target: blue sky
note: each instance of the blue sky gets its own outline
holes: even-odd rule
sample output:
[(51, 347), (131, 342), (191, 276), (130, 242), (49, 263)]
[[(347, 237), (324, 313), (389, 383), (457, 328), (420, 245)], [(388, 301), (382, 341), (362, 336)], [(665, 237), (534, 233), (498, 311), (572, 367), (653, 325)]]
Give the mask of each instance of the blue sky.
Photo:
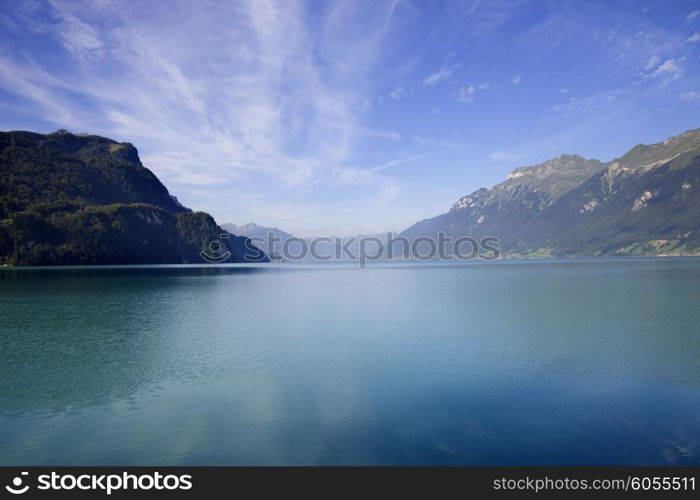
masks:
[(403, 229), (415, 221), (444, 212), (461, 196), (501, 181), (514, 167), (534, 164), (567, 152), (608, 161), (639, 142), (651, 143), (700, 125), (700, 1), (689, 1), (377, 1), (232, 0), (228, 2), (20, 0), (0, 3), (0, 129), (50, 132), (59, 128), (102, 135), (135, 144), (143, 161), (185, 205), (211, 213), (218, 221), (276, 226), (300, 236), (367, 233)]

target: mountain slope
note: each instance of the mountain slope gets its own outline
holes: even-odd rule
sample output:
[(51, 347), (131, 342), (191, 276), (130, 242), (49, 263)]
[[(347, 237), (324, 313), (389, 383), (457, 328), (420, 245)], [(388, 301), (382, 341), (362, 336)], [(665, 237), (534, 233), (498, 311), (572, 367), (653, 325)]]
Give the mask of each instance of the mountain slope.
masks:
[[(136, 149), (130, 143), (120, 143), (98, 136), (70, 134), (64, 130), (51, 134), (39, 134), (28, 132), (0, 132), (0, 264), (25, 265), (174, 263), (191, 263), (204, 262), (199, 252), (208, 250), (211, 242), (218, 241), (224, 232), (209, 215), (201, 212), (195, 213), (180, 204), (150, 170), (142, 166)], [(247, 260), (246, 238), (233, 237), (221, 242), (232, 254), (230, 261), (237, 262)]]
[(588, 160), (576, 155), (563, 155), (560, 157), (534, 166), (519, 168), (513, 171), (506, 180), (490, 189), (482, 188), (473, 193), (458, 200), (447, 213), (418, 223), (405, 230), (401, 235), (412, 239), (422, 236), (436, 237), (439, 230), (452, 237), (467, 235), (474, 237), (498, 235), (506, 236), (512, 234), (521, 227), (533, 224), (542, 211), (553, 203), (561, 196), (577, 186), (595, 173), (603, 170), (604, 166), (599, 160)]
[(527, 252), (546, 247), (557, 255), (637, 255), (667, 253), (696, 253), (700, 247), (700, 147), (656, 161), (651, 166), (647, 163), (632, 165), (624, 172), (619, 171), (621, 162), (614, 162), (607, 168), (564, 196), (543, 213), (538, 225), (527, 234), (521, 231), (520, 247)]
[(0, 159), (2, 163), (0, 201), (0, 217), (9, 212), (24, 211), (28, 205), (45, 208), (79, 207), (89, 205), (105, 205), (115, 203), (147, 203), (175, 213), (188, 211), (177, 202), (153, 173), (141, 165), (136, 148), (128, 143), (119, 143), (103, 137), (71, 134), (63, 130), (50, 134), (39, 134), (28, 132), (14, 132), (0, 133)]
[(499, 237), (502, 251), (513, 256), (522, 255), (546, 256), (655, 254), (664, 253), (698, 253), (700, 213), (697, 190), (700, 185), (700, 128), (652, 145), (637, 145), (621, 157), (605, 164), (575, 156), (563, 156), (536, 166), (517, 169), (504, 182), (489, 189), (481, 189), (455, 203), (449, 212), (418, 223), (405, 230), (401, 235), (414, 239), (420, 236), (434, 237), (441, 231), (450, 236)]

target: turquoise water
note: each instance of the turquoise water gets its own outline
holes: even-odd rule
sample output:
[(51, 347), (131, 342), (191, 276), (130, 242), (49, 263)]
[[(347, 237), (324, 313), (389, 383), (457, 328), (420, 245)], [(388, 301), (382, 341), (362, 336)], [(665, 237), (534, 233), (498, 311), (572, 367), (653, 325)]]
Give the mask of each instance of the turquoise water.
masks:
[(1, 270), (0, 284), (0, 465), (277, 464), (364, 465), (371, 464), (700, 464), (700, 259), (662, 259), (470, 263), (462, 265), (372, 265), (363, 271), (351, 266), (171, 267)]

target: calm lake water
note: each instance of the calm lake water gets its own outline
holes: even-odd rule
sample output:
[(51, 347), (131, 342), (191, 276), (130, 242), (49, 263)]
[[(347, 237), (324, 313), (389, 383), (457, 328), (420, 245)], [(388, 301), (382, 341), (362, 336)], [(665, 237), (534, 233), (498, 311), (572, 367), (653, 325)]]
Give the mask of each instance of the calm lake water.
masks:
[(372, 464), (700, 464), (700, 259), (628, 259), (616, 260), (469, 263), (462, 265), (371, 265), (366, 271), (349, 266), (174, 267), (0, 270), (0, 465), (279, 464), (361, 465)]

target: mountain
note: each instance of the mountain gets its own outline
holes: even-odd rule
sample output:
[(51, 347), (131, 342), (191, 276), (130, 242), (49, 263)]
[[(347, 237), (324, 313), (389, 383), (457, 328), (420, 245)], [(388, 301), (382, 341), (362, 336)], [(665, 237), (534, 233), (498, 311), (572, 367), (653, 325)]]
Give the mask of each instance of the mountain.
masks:
[(489, 189), (482, 188), (458, 200), (447, 213), (417, 223), (400, 234), (410, 239), (426, 236), (435, 237), (440, 231), (449, 236), (499, 237), (502, 252), (512, 256), (555, 256), (677, 254), (700, 254), (700, 197), (696, 194), (700, 184), (700, 128), (652, 145), (637, 145), (621, 157), (608, 163), (567, 155), (534, 166), (515, 169), (505, 181)]
[[(254, 223), (249, 223), (239, 226), (233, 223), (225, 223), (220, 226), (228, 231), (251, 239), (256, 246), (264, 251), (274, 258), (278, 258), (283, 255), (283, 250), (284, 242), (290, 239), (294, 239), (294, 236), (277, 228), (266, 227), (258, 225)], [(292, 242), (287, 245), (292, 251), (298, 248), (299, 243)], [(276, 240), (272, 242), (268, 240), (273, 238)], [(299, 252), (294, 252), (295, 255)]]
[[(267, 253), (272, 259), (284, 261), (315, 262), (322, 261), (341, 261), (356, 260), (360, 254), (360, 238), (367, 240), (363, 244), (366, 255), (375, 255), (387, 248), (387, 240), (391, 233), (382, 233), (370, 235), (358, 235), (338, 237), (334, 236), (300, 238), (277, 228), (266, 227), (251, 223), (240, 226), (230, 223), (225, 223), (221, 226), (227, 230), (252, 239), (253, 243)], [(275, 239), (270, 250), (270, 241), (271, 237)], [(316, 256), (311, 254), (312, 247)]]
[(697, 192), (700, 187), (700, 129), (696, 129), (653, 145), (638, 145), (621, 157), (608, 163), (604, 169), (561, 198), (544, 213), (537, 227), (528, 234), (521, 232), (520, 248), (525, 252), (549, 251), (557, 255), (643, 255), (666, 254), (700, 254), (700, 197)]
[(449, 212), (417, 223), (406, 230), (400, 235), (412, 239), (422, 236), (435, 236), (441, 231), (449, 236), (456, 237), (467, 235), (477, 238), (496, 235), (503, 239), (517, 231), (522, 227), (534, 224), (543, 211), (563, 195), (579, 185), (595, 173), (604, 169), (604, 164), (597, 160), (588, 160), (576, 155), (564, 155), (535, 166), (518, 168), (511, 173), (505, 181), (489, 189), (482, 188), (467, 196), (463, 197), (453, 204)]
[(183, 207), (151, 171), (143, 166), (133, 145), (93, 135), (74, 134), (61, 130), (51, 134), (41, 134), (21, 131), (0, 132), (0, 264), (31, 265), (204, 263), (200, 251), (211, 252), (210, 243), (217, 252), (212, 258), (221, 257), (227, 250), (231, 253), (230, 262), (250, 261), (247, 238), (227, 234), (210, 215)]

